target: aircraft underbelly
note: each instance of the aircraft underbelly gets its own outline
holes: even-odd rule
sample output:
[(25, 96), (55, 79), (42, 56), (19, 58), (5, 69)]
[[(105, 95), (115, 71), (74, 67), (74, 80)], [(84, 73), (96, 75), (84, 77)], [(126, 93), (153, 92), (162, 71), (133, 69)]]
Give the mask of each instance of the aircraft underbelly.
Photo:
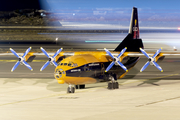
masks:
[(85, 84), (95, 83), (98, 81), (94, 78), (90, 77), (67, 77), (63, 80), (68, 84), (74, 84), (72, 85)]

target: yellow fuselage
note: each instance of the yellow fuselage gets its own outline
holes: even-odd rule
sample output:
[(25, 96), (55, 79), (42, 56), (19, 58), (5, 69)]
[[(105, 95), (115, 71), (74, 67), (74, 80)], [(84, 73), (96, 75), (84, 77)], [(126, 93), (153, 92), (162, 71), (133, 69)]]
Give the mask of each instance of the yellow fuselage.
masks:
[[(106, 55), (106, 52), (102, 52), (96, 51), (98, 52), (75, 52), (73, 56), (68, 57), (62, 60), (56, 68), (55, 71), (54, 75), (55, 77), (58, 81), (58, 83), (62, 84), (64, 83), (76, 85), (81, 84), (93, 83), (104, 80), (105, 77), (107, 77), (108, 73), (115, 72), (117, 73), (115, 74), (119, 74), (119, 77), (125, 74), (126, 73), (121, 67), (113, 65), (115, 66), (110, 72), (106, 73), (105, 72), (106, 67), (109, 65), (112, 60), (112, 59), (110, 56)], [(122, 62), (122, 60), (124, 56), (123, 55), (120, 59)]]

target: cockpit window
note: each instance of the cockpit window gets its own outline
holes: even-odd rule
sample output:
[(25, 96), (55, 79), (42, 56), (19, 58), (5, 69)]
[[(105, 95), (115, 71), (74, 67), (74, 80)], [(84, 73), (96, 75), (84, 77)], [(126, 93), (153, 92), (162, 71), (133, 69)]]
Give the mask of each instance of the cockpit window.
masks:
[(65, 66), (74, 67), (78, 66), (77, 63), (74, 63), (70, 62), (68, 63), (60, 63), (57, 65), (61, 66)]

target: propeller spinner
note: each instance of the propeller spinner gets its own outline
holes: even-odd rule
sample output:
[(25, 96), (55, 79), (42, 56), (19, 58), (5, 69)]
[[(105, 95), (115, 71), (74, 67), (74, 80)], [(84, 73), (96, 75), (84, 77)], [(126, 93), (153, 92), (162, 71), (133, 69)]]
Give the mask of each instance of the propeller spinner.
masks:
[(29, 64), (25, 61), (25, 57), (29, 52), (31, 49), (31, 47), (29, 47), (26, 51), (22, 57), (17, 54), (11, 47), (10, 50), (18, 59), (19, 59), (17, 63), (16, 61), (16, 63), (11, 70), (11, 72), (12, 72), (16, 69), (21, 62), (23, 64), (30, 69), (32, 72), (33, 70)]
[(157, 68), (162, 72), (163, 72), (162, 68), (155, 62), (155, 57), (161, 52), (162, 48), (161, 48), (158, 50), (157, 51), (153, 56), (154, 57), (150, 57), (141, 47), (140, 50), (148, 59), (148, 63), (147, 61), (146, 64), (141, 68), (140, 72), (144, 71), (147, 67), (149, 65), (153, 65)]
[(42, 51), (49, 59), (42, 67), (40, 70), (41, 72), (43, 70), (51, 63), (55, 66), (57, 67), (58, 65), (55, 61), (55, 57), (61, 52), (63, 48), (60, 48), (52, 57), (50, 56), (49, 55), (42, 47), (40, 48)]
[(109, 52), (110, 51), (105, 48), (104, 49), (109, 56), (112, 56), (110, 57), (114, 59), (113, 60), (110, 65), (106, 68), (105, 72), (109, 71), (115, 63), (116, 63), (127, 72), (128, 71), (126, 67), (120, 62), (120, 58), (124, 53), (126, 51), (127, 47), (125, 47), (120, 53), (117, 57), (115, 57)]

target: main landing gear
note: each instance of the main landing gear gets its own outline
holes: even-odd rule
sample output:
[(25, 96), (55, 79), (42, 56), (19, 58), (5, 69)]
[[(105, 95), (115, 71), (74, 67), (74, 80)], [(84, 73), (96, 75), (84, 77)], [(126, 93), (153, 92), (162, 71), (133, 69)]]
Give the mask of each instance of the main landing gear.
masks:
[(108, 89), (119, 89), (119, 85), (118, 82), (112, 81), (108, 83)]
[(69, 85), (68, 89), (67, 87), (67, 93), (74, 93), (75, 91), (75, 87), (72, 86), (72, 85)]
[(108, 82), (108, 87), (106, 88), (111, 89), (119, 89), (119, 83), (115, 81), (114, 77), (112, 76), (111, 76), (108, 78), (112, 81)]

